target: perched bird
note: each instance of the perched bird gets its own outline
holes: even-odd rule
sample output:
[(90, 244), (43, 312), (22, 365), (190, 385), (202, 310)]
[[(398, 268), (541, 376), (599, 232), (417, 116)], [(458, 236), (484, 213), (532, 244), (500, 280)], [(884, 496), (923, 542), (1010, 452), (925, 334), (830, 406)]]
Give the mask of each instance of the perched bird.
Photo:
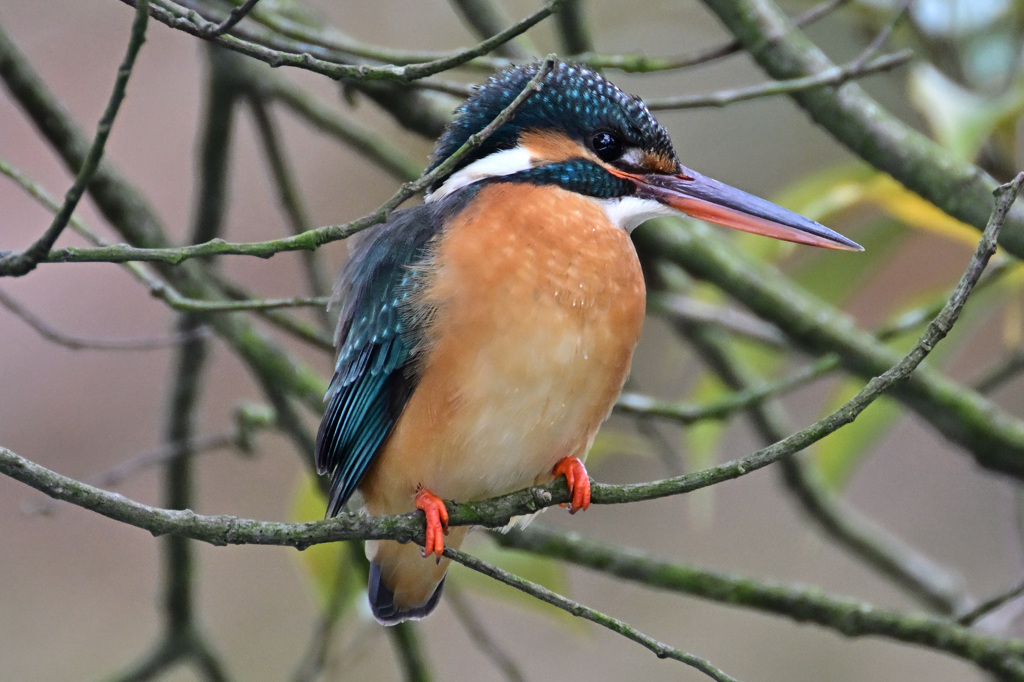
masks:
[[(776, 238), (839, 249), (860, 250), (857, 244), (817, 223), (680, 166), (668, 134), (639, 98), (629, 96), (590, 68), (558, 62), (509, 121), (431, 187), (424, 204), (398, 212), (363, 238), (339, 277), (335, 295), (340, 308), (337, 362), (316, 444), (317, 471), (331, 476), (328, 516), (338, 515), (358, 487), (371, 515), (423, 510), (427, 519), (425, 549), (390, 541), (366, 543), (371, 565), (368, 592), (373, 613), (384, 625), (427, 616), (438, 604), (449, 560), (440, 558), (444, 545), (460, 547), (467, 528), (448, 528), (443, 499), (474, 501), (566, 476), (573, 513), (590, 505), (590, 484), (583, 461), (626, 378), (645, 313), (645, 286), (629, 232), (646, 219), (679, 213)], [(500, 71), (464, 103), (434, 149), (434, 168), (505, 109), (539, 71), (538, 63)]]

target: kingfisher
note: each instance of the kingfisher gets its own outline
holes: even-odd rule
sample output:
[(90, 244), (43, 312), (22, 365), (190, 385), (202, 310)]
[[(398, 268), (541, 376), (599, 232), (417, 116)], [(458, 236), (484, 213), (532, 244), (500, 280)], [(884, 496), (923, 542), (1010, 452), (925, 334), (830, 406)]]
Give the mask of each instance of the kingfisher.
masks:
[[(628, 95), (587, 66), (556, 61), (509, 120), (429, 188), (423, 204), (396, 212), (361, 238), (339, 276), (333, 299), (339, 310), (336, 365), (316, 443), (317, 472), (331, 476), (327, 516), (337, 516), (358, 488), (370, 515), (425, 512), (425, 547), (391, 541), (367, 541), (369, 603), (376, 619), (386, 625), (427, 616), (438, 604), (449, 561), (441, 556), (445, 546), (460, 547), (468, 528), (449, 527), (445, 500), (478, 501), (564, 476), (570, 492), (569, 512), (588, 508), (591, 484), (583, 462), (626, 379), (645, 315), (645, 284), (629, 232), (649, 218), (680, 214), (788, 241), (845, 250), (861, 250), (861, 246), (818, 223), (681, 166), (667, 132), (638, 97)], [(432, 170), (505, 110), (539, 72), (542, 62), (507, 68), (493, 76), (460, 107), (434, 149)]]

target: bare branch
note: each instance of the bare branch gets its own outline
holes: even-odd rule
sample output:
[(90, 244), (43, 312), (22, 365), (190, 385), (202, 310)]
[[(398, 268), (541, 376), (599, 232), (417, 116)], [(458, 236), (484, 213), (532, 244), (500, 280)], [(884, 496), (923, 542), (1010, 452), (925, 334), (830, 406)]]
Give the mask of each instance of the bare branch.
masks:
[(81, 165), (78, 169), (74, 183), (67, 192), (63, 203), (46, 231), (34, 244), (24, 251), (0, 255), (0, 276), (20, 276), (28, 273), (49, 254), (54, 244), (67, 225), (76, 207), (96, 173), (115, 119), (125, 95), (127, 84), (137, 56), (145, 39), (145, 34), (148, 22), (148, 0), (139, 0), (126, 53), (120, 66), (105, 110), (97, 127), (97, 131)]

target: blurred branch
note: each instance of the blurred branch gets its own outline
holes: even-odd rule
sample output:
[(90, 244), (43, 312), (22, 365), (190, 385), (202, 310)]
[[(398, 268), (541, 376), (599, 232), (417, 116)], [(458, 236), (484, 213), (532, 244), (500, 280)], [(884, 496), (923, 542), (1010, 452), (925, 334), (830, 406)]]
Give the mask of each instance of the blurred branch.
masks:
[(647, 648), (660, 658), (667, 658), (679, 661), (696, 669), (715, 680), (721, 682), (736, 682), (735, 678), (728, 675), (706, 660), (660, 642), (646, 635), (625, 622), (612, 617), (556, 593), (538, 584), (515, 575), (489, 563), (455, 549), (446, 546), (444, 550), (445, 556), (459, 563), (578, 617), (585, 619), (609, 629)]
[[(211, 50), (207, 53), (210, 72), (206, 79), (205, 109), (197, 158), (198, 166), (196, 211), (193, 220), (192, 238), (197, 241), (215, 238), (222, 231), (228, 173), (228, 158), (239, 95), (226, 80), (231, 64)], [(155, 658), (162, 660), (164, 670), (183, 660), (198, 661), (198, 671), (212, 682), (228, 679), (202, 630), (195, 615), (196, 598), (193, 541), (185, 537), (170, 535), (163, 540), (164, 557), (163, 608), (165, 621), (164, 644), (157, 647)], [(164, 485), (165, 502), (168, 509), (184, 510), (193, 506), (194, 454), (191, 447), (209, 347), (205, 340), (197, 339), (180, 346), (175, 362), (174, 380), (165, 413), (166, 425), (166, 442), (183, 444), (177, 456), (167, 461)], [(187, 331), (201, 324), (201, 317), (187, 311), (179, 316), (178, 329)], [(173, 652), (172, 656), (163, 656), (162, 651)], [(162, 671), (157, 666), (153, 671), (154, 675)]]
[[(507, 28), (510, 22), (502, 7), (492, 0), (451, 0), (451, 3), (465, 22), (479, 38), (488, 38), (499, 34)], [(520, 35), (498, 46), (494, 51), (497, 55), (512, 60), (525, 60), (536, 54), (537, 50), (524, 35)]]
[(664, 316), (671, 321), (677, 319), (705, 323), (776, 348), (785, 347), (787, 337), (774, 326), (760, 318), (738, 309), (710, 303), (678, 293), (668, 293), (655, 286), (648, 296), (647, 302), (648, 312)]
[[(261, 98), (249, 96), (248, 100), (256, 121), (258, 132), (277, 192), (279, 202), (291, 228), (292, 234), (300, 234), (312, 228), (313, 224), (300, 193), (291, 167), (281, 146), (278, 133), (270, 113)], [(305, 251), (302, 253), (310, 292), (313, 297), (324, 297), (330, 295), (331, 287), (329, 275), (325, 271), (317, 251)], [(327, 312), (325, 306), (317, 306), (317, 313), (322, 326), (327, 327)]]
[(141, 351), (159, 350), (178, 345), (191, 339), (208, 335), (210, 330), (205, 327), (199, 327), (191, 332), (131, 339), (92, 339), (63, 332), (50, 325), (1, 290), (0, 291), (0, 305), (22, 320), (31, 327), (41, 336), (47, 340), (73, 350), (90, 350)]
[(75, 209), (93, 178), (101, 159), (114, 122), (124, 98), (128, 82), (137, 56), (144, 42), (148, 19), (148, 0), (139, 0), (132, 25), (128, 47), (119, 68), (109, 100), (98, 124), (96, 133), (77, 171), (74, 182), (66, 194), (63, 202), (44, 234), (24, 252), (0, 253), (0, 276), (21, 276), (31, 271), (47, 256), (60, 235), (66, 227)]
[(466, 634), (474, 643), (478, 651), (488, 658), (509, 682), (526, 682), (526, 678), (512, 657), (505, 650), (497, 639), (488, 633), (484, 623), (476, 614), (463, 591), (455, 585), (446, 587), (445, 601), (455, 615)]
[(742, 606), (804, 622), (811, 622), (849, 637), (877, 636), (922, 646), (967, 660), (1006, 679), (1024, 680), (1024, 640), (1001, 639), (976, 632), (947, 619), (920, 614), (897, 614), (856, 600), (827, 597), (818, 589), (796, 588), (738, 577), (668, 562), (634, 550), (607, 546), (572, 535), (535, 527), (528, 530), (491, 535), (501, 546), (522, 549), (563, 560), (648, 586), (690, 595), (734, 606)]
[(422, 164), (406, 156), (403, 151), (379, 135), (361, 126), (355, 121), (342, 116), (299, 88), (281, 78), (271, 78), (259, 83), (268, 96), (283, 104), (312, 125), (341, 141), (376, 164), (400, 182), (415, 180), (422, 173)]
[[(825, 87), (793, 92), (793, 99), (838, 140), (878, 169), (888, 173), (905, 186), (952, 216), (981, 229), (986, 223), (991, 205), (991, 194), (997, 183), (981, 169), (961, 160), (893, 116), (853, 82), (838, 88)], [(704, 0), (705, 4), (714, 12), (768, 74), (778, 80), (812, 76), (836, 67), (825, 54), (794, 26), (771, 0)], [(1024, 256), (1024, 208), (1018, 207), (1007, 218), (1007, 228), (1001, 232), (1000, 245), (1019, 258)]]
[(663, 418), (686, 425), (708, 420), (723, 420), (739, 411), (761, 404), (766, 400), (796, 389), (836, 368), (837, 364), (835, 356), (826, 356), (779, 379), (745, 387), (717, 401), (696, 405), (675, 401), (667, 401), (636, 393), (621, 393), (614, 408), (624, 414)]
[(566, 55), (574, 56), (594, 51), (594, 43), (586, 21), (582, 0), (567, 0), (554, 15), (562, 50)]
[[(256, 405), (241, 405), (235, 411), (235, 424), (233, 430), (193, 437), (190, 441), (169, 442), (157, 448), (138, 454), (107, 469), (82, 479), (86, 483), (99, 487), (108, 488), (116, 487), (131, 477), (158, 464), (164, 464), (186, 453), (196, 455), (231, 448), (247, 454), (252, 452), (253, 447), (252, 440), (259, 431), (276, 426), (276, 415), (267, 407)], [(39, 500), (29, 500), (22, 504), (22, 511), (27, 514), (48, 514), (56, 510), (60, 503), (52, 498), (43, 498)]]
[[(274, 307), (260, 307), (251, 308), (255, 314), (270, 324), (302, 341), (322, 350), (334, 353), (335, 349), (332, 334), (321, 327), (297, 316), (289, 314)], [(211, 280), (227, 297), (243, 302), (253, 302), (258, 301), (246, 289), (222, 276), (218, 272), (211, 275)], [(293, 301), (312, 305), (327, 306), (330, 299), (299, 297)]]
[[(588, 53), (574, 55), (574, 59), (586, 64), (596, 69), (616, 69), (629, 73), (648, 73), (686, 68), (709, 63), (738, 53), (744, 49), (742, 44), (734, 39), (721, 45), (674, 57), (648, 57), (642, 54), (630, 55), (612, 55)], [(826, 0), (793, 19), (794, 25), (805, 26), (815, 22), (846, 4), (851, 0)]]
[[(328, 670), (337, 659), (349, 664), (355, 657), (355, 653), (365, 647), (365, 642), (372, 633), (377, 630), (376, 623), (372, 621), (365, 621), (359, 624), (354, 641), (350, 642), (337, 656), (332, 656), (331, 651), (346, 604), (350, 595), (346, 587), (349, 577), (346, 571), (340, 569), (340, 565), (346, 561), (346, 556), (362, 552), (358, 542), (347, 545), (338, 544), (334, 546), (339, 564), (339, 570), (335, 570), (335, 575), (328, 600), (322, 609), (308, 646), (301, 658), (293, 677), (293, 682), (314, 682), (321, 679), (333, 679)], [(365, 562), (365, 555), (360, 558)]]
[(388, 628), (387, 633), (390, 637), (398, 655), (406, 682), (430, 682), (432, 677), (426, 664), (422, 644), (418, 635), (416, 623), (411, 621), (405, 621)]
[[(783, 377), (749, 386), (719, 400), (699, 405), (659, 399), (644, 394), (625, 392), (620, 395), (615, 408), (625, 414), (668, 419), (685, 425), (707, 420), (725, 419), (740, 410), (761, 404), (767, 398), (780, 396), (825, 375), (841, 366), (840, 355), (829, 353)], [(661, 291), (649, 292), (648, 305), (656, 311), (671, 313), (667, 318), (674, 324), (702, 323), (775, 346), (774, 333), (779, 333), (777, 327), (767, 325), (759, 318), (753, 317), (764, 329), (748, 326), (745, 318), (733, 318), (731, 309), (715, 309), (714, 314), (707, 314), (700, 308), (691, 308), (691, 303), (702, 303)], [(907, 333), (925, 324), (939, 313), (945, 303), (945, 299), (916, 307), (901, 314), (892, 322), (875, 331), (877, 341), (886, 341)], [(990, 266), (975, 288), (976, 292), (994, 283), (1012, 271), (1007, 260)]]
[(834, 67), (809, 76), (780, 80), (746, 87), (720, 91), (707, 95), (687, 95), (663, 98), (651, 98), (645, 102), (651, 111), (708, 107), (721, 107), (738, 102), (759, 98), (795, 93), (827, 86), (836, 87), (848, 82), (870, 75), (894, 69), (909, 62), (915, 54), (910, 50), (903, 50), (897, 53), (881, 56), (866, 62), (858, 58), (844, 65)]

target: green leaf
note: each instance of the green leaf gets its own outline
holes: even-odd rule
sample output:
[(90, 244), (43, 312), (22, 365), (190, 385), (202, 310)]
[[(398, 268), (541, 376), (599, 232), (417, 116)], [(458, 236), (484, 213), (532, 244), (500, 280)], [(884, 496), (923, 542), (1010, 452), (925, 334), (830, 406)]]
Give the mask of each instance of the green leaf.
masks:
[[(716, 462), (721, 442), (725, 429), (725, 422), (718, 420), (706, 420), (684, 428), (683, 436), (686, 447), (686, 455), (690, 470), (704, 469)], [(728, 392), (727, 388), (712, 372), (705, 372), (695, 384), (687, 399), (695, 404), (709, 403), (722, 399)]]
[[(350, 608), (365, 587), (361, 570), (354, 564), (351, 547), (347, 541), (314, 545), (299, 553), (299, 559), (323, 608), (333, 604), (343, 612)], [(302, 522), (322, 519), (328, 502), (317, 485), (316, 477), (308, 473), (303, 473), (296, 485), (289, 515), (291, 521)]]
[(904, 187), (889, 175), (879, 172), (864, 163), (838, 166), (817, 172), (812, 176), (795, 184), (779, 197), (780, 202), (796, 211), (820, 222), (828, 222), (842, 212), (864, 205), (871, 205), (910, 227), (929, 232), (974, 246), (978, 243), (979, 233), (975, 228), (951, 217), (935, 206)]
[[(823, 482), (835, 491), (842, 490), (857, 467), (895, 423), (900, 414), (899, 404), (891, 398), (881, 397), (861, 413), (855, 421), (818, 443), (814, 449), (812, 461), (821, 475)], [(831, 397), (826, 412), (830, 412), (839, 407), (864, 386), (863, 380), (857, 378), (844, 381)]]
[(588, 454), (586, 463), (588, 467), (594, 466), (608, 457), (625, 453), (646, 455), (650, 454), (650, 447), (646, 439), (634, 432), (616, 428), (610, 428), (607, 422), (598, 433)]
[(1024, 108), (1024, 82), (1019, 79), (1015, 84), (997, 96), (985, 97), (964, 88), (952, 81), (931, 64), (917, 64), (911, 71), (908, 83), (910, 99), (927, 121), (937, 141), (959, 158), (969, 161), (974, 159), (983, 145), (997, 128), (1018, 117)]

